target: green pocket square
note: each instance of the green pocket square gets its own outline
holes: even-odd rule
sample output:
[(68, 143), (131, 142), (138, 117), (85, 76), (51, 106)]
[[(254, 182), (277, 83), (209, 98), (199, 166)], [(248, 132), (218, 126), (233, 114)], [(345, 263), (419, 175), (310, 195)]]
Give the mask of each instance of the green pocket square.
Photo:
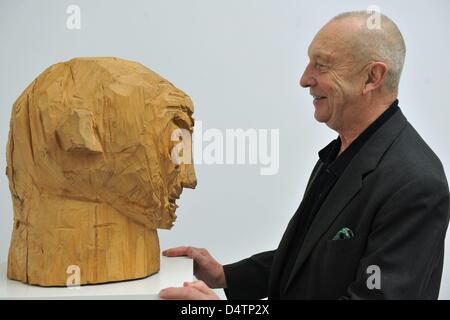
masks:
[(332, 240), (344, 240), (353, 238), (355, 236), (354, 232), (350, 229), (346, 227), (344, 227), (336, 233)]

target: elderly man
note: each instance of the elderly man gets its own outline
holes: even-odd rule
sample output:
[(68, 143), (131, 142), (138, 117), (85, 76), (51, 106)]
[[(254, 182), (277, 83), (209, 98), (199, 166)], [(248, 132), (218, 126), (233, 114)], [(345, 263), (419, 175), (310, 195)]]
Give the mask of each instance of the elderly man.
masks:
[(200, 281), (185, 284), (184, 288), (167, 288), (160, 293), (162, 298), (208, 299), (217, 297), (210, 288), (224, 288), (229, 299), (258, 299), (266, 297), (270, 299), (434, 299), (438, 298), (443, 264), (445, 235), (449, 220), (449, 189), (441, 162), (406, 119), (398, 105), (398, 88), (406, 51), (403, 38), (395, 23), (382, 14), (380, 29), (368, 29), (366, 12), (343, 13), (334, 18), (319, 31), (308, 49), (310, 60), (300, 81), (301, 86), (309, 89), (314, 99), (315, 118), (337, 132), (340, 136), (319, 152), (319, 159), (313, 170), (300, 206), (290, 222), (277, 250), (260, 253), (236, 263), (223, 266), (216, 262), (205, 249), (183, 247), (166, 250), (164, 254), (168, 256), (188, 255), (195, 260), (195, 274)]

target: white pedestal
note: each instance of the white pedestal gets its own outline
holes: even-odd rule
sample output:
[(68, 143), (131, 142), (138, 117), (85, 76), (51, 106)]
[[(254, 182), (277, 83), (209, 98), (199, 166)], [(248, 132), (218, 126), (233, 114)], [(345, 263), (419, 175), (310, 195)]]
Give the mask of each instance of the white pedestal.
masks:
[(17, 281), (7, 279), (6, 274), (6, 263), (0, 264), (0, 299), (97, 299), (159, 299), (159, 291), (164, 288), (169, 287), (178, 287), (183, 286), (183, 281), (194, 281), (193, 270), (193, 260), (185, 257), (176, 257), (170, 258), (162, 256), (161, 259), (160, 272), (144, 279), (96, 285), (89, 285), (69, 288), (65, 287), (42, 287), (24, 284)]

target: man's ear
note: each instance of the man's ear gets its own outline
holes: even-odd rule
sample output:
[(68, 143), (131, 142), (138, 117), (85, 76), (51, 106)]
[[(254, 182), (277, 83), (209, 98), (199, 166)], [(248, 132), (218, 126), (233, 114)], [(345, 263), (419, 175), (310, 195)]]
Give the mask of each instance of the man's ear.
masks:
[(56, 133), (62, 148), (67, 152), (76, 153), (99, 153), (103, 152), (102, 147), (96, 134), (94, 118), (92, 113), (88, 111), (79, 109), (74, 109), (63, 121), (56, 130)]
[(377, 62), (373, 62), (368, 66), (368, 70), (367, 79), (363, 89), (363, 93), (364, 95), (381, 87), (383, 84), (387, 75), (388, 69), (388, 68), (386, 64), (382, 62), (376, 61)]

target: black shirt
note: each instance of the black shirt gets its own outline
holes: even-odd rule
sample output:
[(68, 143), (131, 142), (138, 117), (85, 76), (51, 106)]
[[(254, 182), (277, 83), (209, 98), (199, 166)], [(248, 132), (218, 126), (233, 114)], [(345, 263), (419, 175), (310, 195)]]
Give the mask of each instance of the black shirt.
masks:
[(341, 139), (339, 137), (331, 142), (318, 153), (322, 166), (306, 191), (303, 199), (294, 217), (296, 225), (294, 236), (291, 238), (288, 250), (289, 254), (287, 262), (281, 275), (280, 289), (286, 285), (298, 254), (300, 250), (307, 232), (316, 214), (319, 210), (325, 199), (355, 155), (379, 127), (380, 127), (399, 109), (398, 104), (398, 100), (395, 100), (392, 105), (371, 124), (351, 143), (349, 147), (338, 156), (341, 146)]

